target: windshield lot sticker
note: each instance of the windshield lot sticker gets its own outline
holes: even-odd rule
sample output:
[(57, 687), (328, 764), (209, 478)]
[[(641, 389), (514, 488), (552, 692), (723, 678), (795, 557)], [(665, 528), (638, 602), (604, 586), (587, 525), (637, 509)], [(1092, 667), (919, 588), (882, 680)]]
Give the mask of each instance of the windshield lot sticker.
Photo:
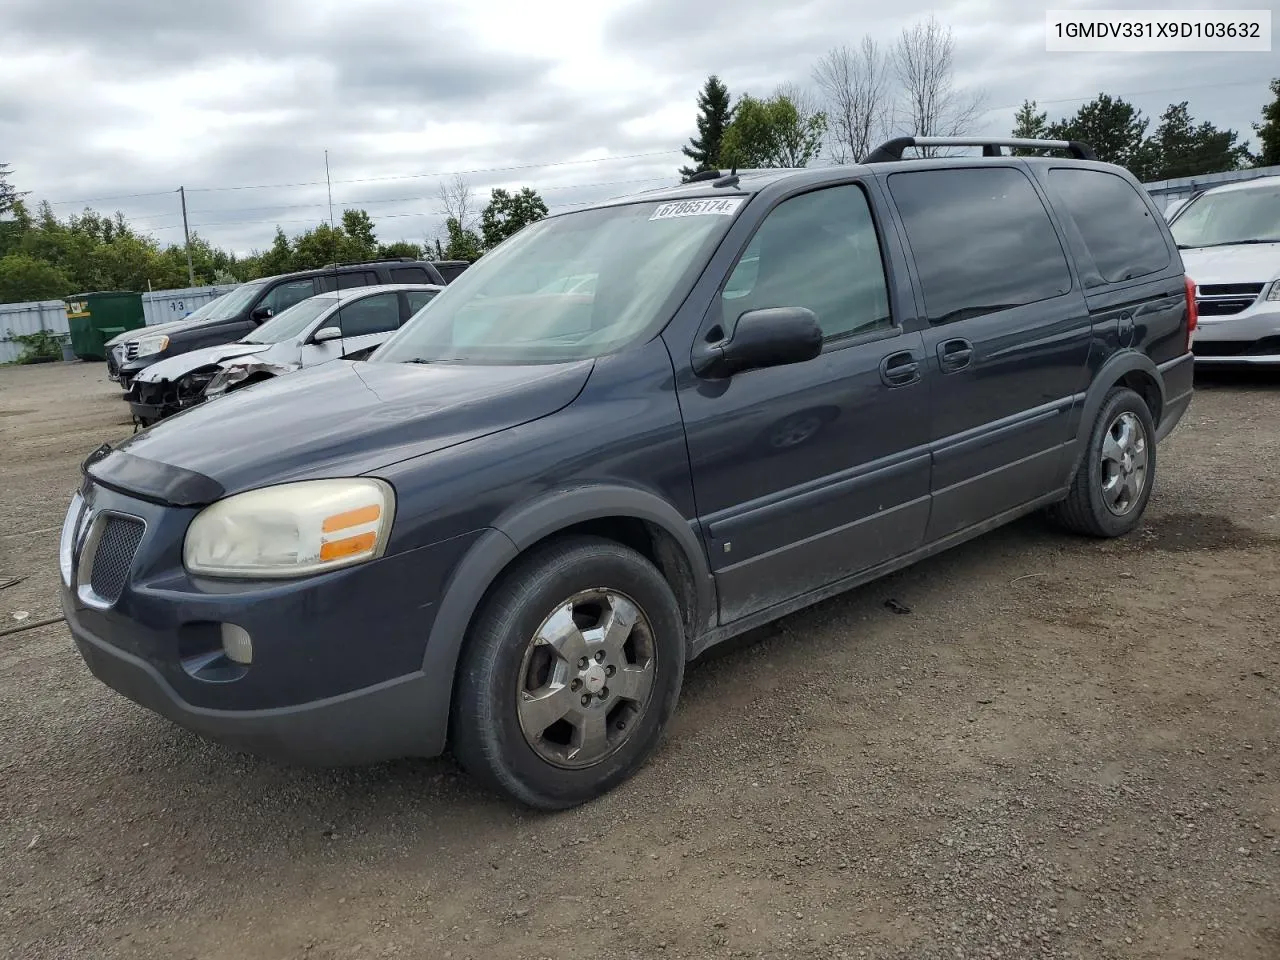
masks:
[(743, 198), (706, 198), (666, 203), (658, 206), (649, 219), (656, 220), (699, 215), (733, 215), (741, 205)]

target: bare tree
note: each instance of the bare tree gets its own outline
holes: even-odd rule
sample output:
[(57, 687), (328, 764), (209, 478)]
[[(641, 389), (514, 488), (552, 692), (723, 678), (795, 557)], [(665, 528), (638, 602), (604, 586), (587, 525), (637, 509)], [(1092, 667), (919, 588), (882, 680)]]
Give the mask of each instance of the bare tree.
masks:
[(889, 125), (891, 104), (888, 87), (890, 67), (887, 57), (872, 37), (864, 36), (857, 50), (841, 45), (831, 50), (819, 60), (813, 71), (814, 80), (824, 96), (829, 123), (829, 150), (835, 163), (856, 163), (880, 141)]
[(450, 180), (441, 182), (438, 194), (439, 207), (438, 212), (445, 220), (452, 219), (456, 220), (462, 230), (467, 230), (475, 227), (479, 214), (474, 205), (472, 191), (468, 183), (462, 175), (457, 174)]
[[(980, 94), (956, 88), (954, 77), (955, 41), (950, 27), (944, 27), (933, 16), (904, 30), (893, 50), (892, 60), (902, 91), (901, 116), (897, 122), (909, 136), (955, 136), (966, 132), (980, 115), (985, 98)], [(927, 156), (935, 154), (934, 149), (925, 149), (921, 152)]]

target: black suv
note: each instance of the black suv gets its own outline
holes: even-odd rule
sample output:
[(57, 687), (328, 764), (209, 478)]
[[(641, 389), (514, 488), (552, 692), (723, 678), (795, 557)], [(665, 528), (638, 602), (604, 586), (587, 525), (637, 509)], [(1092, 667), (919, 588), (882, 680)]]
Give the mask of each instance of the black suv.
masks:
[(141, 328), (112, 348), (107, 359), (109, 376), (118, 380), (127, 398), (134, 378), (139, 371), (157, 362), (199, 348), (233, 342), (252, 331), (257, 325), (299, 302), (321, 292), (390, 283), (447, 284), (469, 266), (465, 261), (421, 261), (410, 258), (390, 260), (330, 265), (324, 268), (268, 277), (245, 283), (221, 299), (212, 312), (186, 323), (181, 321), (166, 324), (154, 331)]
[[(654, 749), (676, 705), (686, 662), (726, 639), (1044, 508), (1067, 529), (1095, 537), (1123, 536), (1139, 524), (1156, 480), (1157, 448), (1192, 402), (1194, 300), (1165, 220), (1129, 172), (1094, 161), (1084, 144), (1042, 141), (984, 142), (986, 157), (901, 160), (904, 148), (974, 142), (901, 139), (880, 147), (858, 166), (720, 174), (540, 220), (491, 251), (365, 361), (336, 361), (195, 408), (90, 456), (63, 527), (62, 609), (91, 672), (124, 695), (200, 733), (283, 759), (333, 765), (452, 750), (468, 771), (527, 804), (548, 809), (575, 805), (624, 781)], [(1001, 156), (1001, 146), (1067, 150), (1072, 158)]]

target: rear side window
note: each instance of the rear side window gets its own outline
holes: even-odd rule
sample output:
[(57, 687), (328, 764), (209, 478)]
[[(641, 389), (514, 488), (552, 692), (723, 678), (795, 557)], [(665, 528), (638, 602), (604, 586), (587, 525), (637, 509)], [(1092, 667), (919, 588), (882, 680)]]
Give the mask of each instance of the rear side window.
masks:
[(372, 272), (351, 271), (338, 274), (336, 278), (337, 289), (348, 289), (357, 287), (374, 285), (378, 283), (377, 275)]
[(1025, 174), (1013, 167), (989, 167), (980, 169), (934, 170), (893, 174), (888, 179), (889, 188), (902, 219), (917, 267), (930, 323), (939, 324), (967, 319), (1064, 295), (1071, 289), (1071, 276), (1066, 255), (1046, 209)]
[(1049, 185), (1055, 199), (1069, 214), (1101, 275), (1107, 282), (1119, 282), (1159, 272), (1170, 264), (1170, 256), (1161, 227), (1133, 186), (1121, 177), (1105, 171), (1074, 168), (1055, 168), (1048, 173)]
[(422, 266), (406, 266), (404, 267), (395, 267), (390, 270), (392, 282), (411, 283), (430, 283), (434, 281)]
[(340, 308), (340, 326), (344, 338), (394, 331), (399, 326), (400, 318), (398, 293), (388, 292), (365, 297)]
[(411, 316), (427, 305), (430, 301), (436, 295), (437, 291), (406, 291), (409, 311)]

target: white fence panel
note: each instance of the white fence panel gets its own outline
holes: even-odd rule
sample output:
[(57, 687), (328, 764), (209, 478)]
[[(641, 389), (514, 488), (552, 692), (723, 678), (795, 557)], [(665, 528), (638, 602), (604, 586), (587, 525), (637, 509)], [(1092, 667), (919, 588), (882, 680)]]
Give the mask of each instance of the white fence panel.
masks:
[(151, 325), (180, 320), (208, 302), (234, 289), (238, 285), (232, 284), (224, 284), (171, 290), (155, 291), (142, 294), (142, 302), (145, 324)]
[(70, 332), (64, 302), (59, 300), (32, 302), (0, 304), (0, 363), (15, 361), (24, 350), (20, 344), (12, 340), (12, 336), (36, 333), (42, 330), (65, 334)]

